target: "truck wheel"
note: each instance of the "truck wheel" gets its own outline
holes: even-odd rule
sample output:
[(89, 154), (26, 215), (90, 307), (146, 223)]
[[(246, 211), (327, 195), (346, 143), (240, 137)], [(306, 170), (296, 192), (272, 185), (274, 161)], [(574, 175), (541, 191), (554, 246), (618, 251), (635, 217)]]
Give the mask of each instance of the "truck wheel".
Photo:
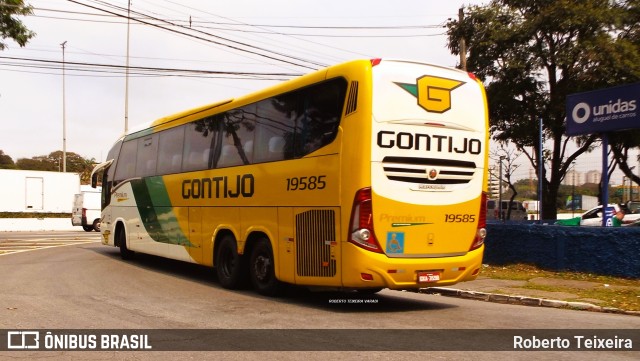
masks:
[(281, 288), (280, 284), (275, 275), (275, 264), (271, 245), (268, 239), (264, 238), (260, 238), (252, 251), (250, 261), (250, 277), (256, 291), (261, 294), (267, 296), (276, 296)]
[(100, 219), (95, 219), (92, 226), (92, 229), (96, 231), (94, 232), (100, 232), (100, 227), (101, 223)]
[(82, 227), (84, 231), (89, 232), (93, 231), (94, 229), (92, 225), (83, 225)]
[(245, 259), (237, 253), (237, 245), (235, 239), (232, 235), (226, 235), (222, 237), (217, 248), (215, 259), (215, 266), (218, 280), (223, 287), (229, 289), (236, 289), (244, 285), (246, 281), (246, 272), (247, 268)]

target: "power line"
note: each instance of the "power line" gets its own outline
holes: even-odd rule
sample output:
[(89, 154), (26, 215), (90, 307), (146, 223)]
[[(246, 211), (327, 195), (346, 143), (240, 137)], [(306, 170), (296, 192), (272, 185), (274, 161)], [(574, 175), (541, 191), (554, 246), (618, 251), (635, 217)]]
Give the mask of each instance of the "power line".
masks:
[[(198, 25), (197, 28), (213, 30), (220, 30), (232, 32), (260, 34), (268, 34), (286, 36), (313, 37), (326, 38), (407, 38), (428, 37), (445, 35), (447, 33), (423, 34), (387, 34), (383, 35), (377, 34), (358, 35), (354, 34), (321, 34), (299, 33), (268, 31), (263, 31), (240, 29), (234, 29), (219, 27)], [(119, 24), (125, 23), (121, 21), (96, 20), (73, 18), (69, 18), (54, 16), (47, 16), (34, 14), (33, 17), (49, 19), (87, 22), (96, 23)], [(190, 26), (189, 29), (193, 29), (197, 27)], [(176, 25), (173, 26), (177, 26), (182, 27), (182, 25)], [(375, 28), (379, 30), (384, 28)]]
[[(314, 70), (318, 69), (299, 63), (300, 61), (322, 67), (326, 65), (284, 54), (265, 49), (255, 46), (235, 41), (199, 30), (193, 29), (173, 23), (136, 11), (130, 11), (142, 17), (184, 29), (188, 31), (193, 31), (200, 34), (227, 42), (235, 43), (236, 45), (227, 44), (201, 36), (174, 29), (147, 21), (137, 17), (131, 17), (131, 20), (139, 22), (143, 24), (162, 29), (171, 32), (186, 36), (211, 43), (229, 48), (238, 51), (243, 52), (296, 66)], [(128, 15), (122, 15), (112, 11), (87, 4), (74, 0), (66, 0), (73, 3), (117, 16), (126, 19)], [(126, 9), (97, 0), (93, 1), (103, 5), (121, 11), (127, 10)], [(265, 52), (274, 54), (278, 56), (292, 59), (298, 61), (297, 63), (290, 60), (282, 59), (271, 55), (260, 53)], [(248, 47), (249, 49), (241, 48)]]
[[(251, 24), (239, 22), (221, 22), (201, 20), (167, 19), (156, 19), (169, 23), (173, 23), (177, 26), (185, 26), (190, 25), (189, 27), (200, 24), (209, 24), (227, 26), (244, 26), (266, 28), (312, 29), (327, 30), (408, 30), (431, 29), (441, 29), (447, 27), (443, 24), (433, 25), (403, 25), (381, 26), (332, 26), (286, 25), (264, 24)], [(103, 14), (65, 10), (56, 9), (40, 8), (34, 7), (33, 10), (92, 16), (115, 18), (120, 18), (121, 16), (109, 14)], [(85, 21), (96, 22), (96, 20), (67, 18), (61, 17), (57, 17), (57, 19)], [(247, 31), (245, 30), (237, 30), (226, 28), (213, 28), (216, 29), (222, 29), (232, 31)], [(147, 16), (139, 18), (131, 17), (131, 20), (145, 19)], [(33, 14), (32, 16), (50, 18), (46, 16)], [(111, 22), (114, 23), (123, 23), (121, 22)]]
[[(165, 68), (153, 67), (130, 66), (129, 69), (139, 75), (189, 76), (209, 76), (213, 75), (224, 76), (230, 76), (248, 78), (276, 77), (285, 78), (289, 78), (301, 76), (301, 73), (252, 72), (203, 70), (197, 69)], [(73, 62), (65, 61), (66, 70), (79, 72), (114, 73), (124, 73), (127, 67), (122, 65), (81, 62)], [(8, 62), (0, 63), (0, 65), (13, 66), (18, 66), (27, 68), (60, 69), (62, 65), (61, 61), (54, 60), (1, 56), (0, 59), (5, 59), (14, 61), (13, 63)], [(21, 61), (21, 63), (15, 61)]]

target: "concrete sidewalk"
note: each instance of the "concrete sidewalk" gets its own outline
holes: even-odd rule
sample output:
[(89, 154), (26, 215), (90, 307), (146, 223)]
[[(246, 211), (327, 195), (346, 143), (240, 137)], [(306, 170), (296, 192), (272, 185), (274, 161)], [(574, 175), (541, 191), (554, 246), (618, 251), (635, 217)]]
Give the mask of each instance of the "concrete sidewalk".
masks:
[(72, 226), (71, 222), (71, 218), (0, 218), (0, 231), (9, 232), (32, 231), (71, 231), (81, 229), (81, 227)]
[[(586, 289), (598, 287), (608, 287), (601, 283), (596, 282), (569, 280), (540, 277), (525, 281), (496, 279), (480, 276), (476, 281), (464, 282), (448, 287), (436, 287), (421, 289), (421, 293), (438, 294), (443, 296), (464, 298), (492, 302), (533, 306), (563, 308), (601, 312), (617, 313), (640, 316), (640, 311), (628, 311), (615, 308), (598, 306), (599, 300), (591, 299), (580, 299), (578, 295), (564, 292), (554, 292), (524, 288), (528, 284), (568, 287)], [(640, 294), (640, 287), (638, 287), (638, 294)]]

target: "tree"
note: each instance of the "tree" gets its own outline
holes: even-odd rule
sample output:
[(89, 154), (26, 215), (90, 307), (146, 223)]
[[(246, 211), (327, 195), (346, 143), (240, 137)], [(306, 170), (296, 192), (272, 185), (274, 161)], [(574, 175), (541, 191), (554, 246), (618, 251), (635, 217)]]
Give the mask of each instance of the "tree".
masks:
[[(24, 158), (17, 159), (16, 165), (18, 169), (27, 170), (54, 171), (61, 171), (62, 165), (63, 151), (54, 151), (48, 155), (36, 156), (30, 159)], [(89, 184), (91, 172), (95, 164), (95, 159), (86, 159), (75, 153), (71, 152), (67, 152), (67, 172), (80, 173), (81, 184)]]
[(502, 210), (507, 212), (505, 219), (507, 220), (511, 219), (511, 210), (513, 202), (518, 195), (518, 191), (515, 185), (514, 180), (512, 177), (514, 173), (521, 165), (516, 162), (522, 153), (506, 147), (503, 142), (498, 150), (491, 152), (491, 159), (498, 163), (500, 167), (503, 167), (503, 172), (498, 171), (498, 176), (502, 174), (502, 179), (498, 179), (500, 183), (506, 183), (508, 188), (504, 191), (502, 192), (504, 196), (505, 191), (509, 194), (509, 200), (507, 210)]
[[(568, 138), (565, 134), (565, 98), (569, 94), (637, 81), (640, 77), (640, 52), (633, 39), (637, 39), (638, 0), (615, 1), (586, 0), (577, 2), (570, 0), (492, 0), (488, 5), (470, 7), (463, 21), (450, 20), (448, 24), (448, 44), (453, 54), (460, 54), (459, 39), (464, 37), (468, 50), (467, 69), (485, 80), (490, 112), (490, 125), (493, 139), (512, 144), (527, 157), (534, 169), (543, 163), (542, 216), (549, 219), (556, 218), (556, 201), (559, 187), (573, 161), (580, 155), (593, 149), (599, 138), (595, 135)], [(539, 155), (540, 145), (538, 138), (539, 119), (543, 119), (543, 132), (546, 145), (551, 144), (543, 153), (542, 160)], [(578, 148), (571, 152), (568, 146), (571, 139), (575, 140)]]
[(4, 50), (7, 46), (6, 42), (1, 41), (8, 38), (13, 40), (21, 47), (25, 46), (28, 41), (36, 34), (27, 28), (16, 16), (24, 16), (33, 14), (33, 9), (30, 5), (26, 5), (23, 0), (0, 0), (0, 46), (0, 50)]
[(4, 151), (0, 150), (0, 169), (13, 169), (17, 168), (12, 158), (8, 155), (4, 154)]

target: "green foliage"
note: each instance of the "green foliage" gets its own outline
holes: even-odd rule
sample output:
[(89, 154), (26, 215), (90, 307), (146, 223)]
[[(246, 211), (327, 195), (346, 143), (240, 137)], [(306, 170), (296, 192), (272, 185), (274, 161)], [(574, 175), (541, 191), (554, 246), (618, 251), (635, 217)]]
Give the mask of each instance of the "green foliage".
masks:
[(17, 168), (13, 160), (10, 156), (5, 154), (1, 149), (0, 152), (0, 169), (13, 169)]
[[(18, 16), (32, 15), (33, 9), (30, 5), (26, 5), (23, 0), (0, 0), (0, 40), (9, 39), (13, 39), (19, 46), (23, 47), (36, 34), (30, 30), (16, 17)], [(0, 50), (4, 50), (7, 46), (5, 42), (0, 41)]]
[(49, 213), (27, 212), (0, 212), (0, 218), (71, 218), (71, 213)]
[[(597, 139), (594, 135), (576, 138), (579, 148), (569, 153), (566, 146), (568, 139), (565, 135), (565, 101), (568, 94), (638, 81), (640, 77), (640, 29), (639, 0), (614, 1), (586, 0), (582, 1), (562, 0), (493, 0), (486, 5), (468, 7), (463, 21), (453, 20), (448, 23), (449, 47), (454, 54), (460, 54), (459, 39), (464, 38), (468, 49), (467, 69), (485, 80), (490, 112), (490, 128), (494, 139), (500, 142), (513, 144), (528, 157), (535, 170), (541, 161), (544, 166), (545, 176), (543, 180), (543, 213), (545, 218), (555, 218), (556, 212), (555, 205), (560, 184), (571, 164), (579, 155), (591, 150)], [(543, 131), (547, 144), (542, 161), (538, 158), (538, 130), (540, 117), (543, 119)]]
[[(54, 171), (58, 172), (63, 170), (63, 151), (55, 151), (47, 155), (37, 156), (30, 158), (21, 158), (17, 160), (13, 169), (48, 171)], [(66, 152), (66, 172), (79, 173), (82, 184), (90, 184), (90, 175), (96, 162), (94, 158), (87, 159), (73, 152)], [(0, 167), (3, 152), (0, 149)]]

